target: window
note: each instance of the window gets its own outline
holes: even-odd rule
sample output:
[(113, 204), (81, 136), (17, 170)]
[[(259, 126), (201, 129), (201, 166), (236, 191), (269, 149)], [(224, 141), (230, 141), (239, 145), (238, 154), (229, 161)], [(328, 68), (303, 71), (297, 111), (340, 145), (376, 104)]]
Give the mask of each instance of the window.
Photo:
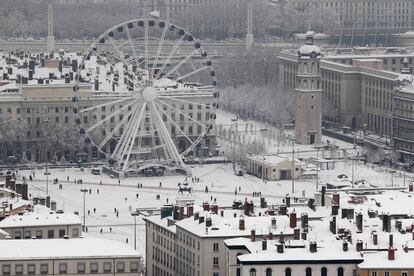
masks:
[(139, 268), (139, 266), (138, 262), (131, 262), (130, 265), (130, 272), (138, 272)]
[(90, 266), (90, 272), (93, 273), (98, 273), (98, 263), (91, 263)]
[(327, 276), (327, 268), (325, 267), (324, 266), (321, 270), (321, 276)]
[(219, 258), (217, 257), (213, 257), (213, 267), (219, 267)]
[(117, 265), (117, 272), (124, 272), (125, 270), (125, 266), (124, 262), (118, 262)]
[(10, 265), (3, 265), (3, 270), (2, 268), (3, 274), (4, 275), (10, 275), (11, 273), (11, 269)]
[(214, 276), (219, 276), (219, 273), (218, 272), (214, 272), (213, 275)]
[(242, 269), (238, 268), (236, 270), (236, 276), (241, 276), (241, 270)]
[(54, 230), (50, 229), (52, 230), (48, 230), (48, 237), (49, 239), (54, 238)]
[(48, 264), (41, 264), (41, 269), (40, 267), (41, 273), (42, 274), (48, 274)]
[(337, 275), (340, 276), (344, 276), (344, 269), (341, 267), (339, 267), (337, 271)]
[(27, 230), (26, 232), (25, 230), (25, 239), (30, 239), (31, 237), (31, 231)]
[(404, 271), (405, 272), (401, 272), (401, 276), (408, 276), (408, 272)]
[(214, 243), (213, 246), (213, 251), (217, 252), (218, 250), (219, 252), (219, 244), (218, 243)]
[(272, 269), (271, 268), (267, 268), (266, 271), (265, 275), (268, 276), (272, 276)]
[(19, 108), (17, 108), (16, 111), (16, 113), (20, 114), (21, 113), (21, 109)]
[(249, 272), (249, 276), (256, 276), (256, 269), (255, 268), (251, 268)]
[(66, 124), (69, 123), (69, 119), (68, 116), (65, 116), (64, 119), (64, 121)]
[(59, 113), (59, 107), (55, 107), (55, 113)]
[(23, 275), (23, 265), (16, 265), (15, 268), (15, 274), (18, 275)]
[(32, 275), (36, 273), (36, 268), (35, 264), (28, 264), (27, 269), (27, 273)]
[(387, 271), (385, 271), (384, 274), (384, 276), (390, 276), (390, 273)]
[(59, 238), (63, 238), (65, 235), (65, 229), (59, 229)]
[(290, 268), (286, 268), (285, 271), (285, 276), (291, 276), (291, 272), (292, 272)]
[(69, 109), (68, 107), (64, 107), (64, 112), (67, 113), (68, 113)]
[(111, 271), (111, 263), (109, 262), (105, 262), (104, 265), (104, 273), (110, 273)]
[(377, 272), (376, 271), (372, 271), (371, 274), (371, 276), (377, 276)]
[(15, 239), (21, 239), (21, 232), (20, 231), (16, 231), (15, 234)]
[(43, 235), (42, 230), (36, 230), (36, 238), (38, 239), (42, 239), (43, 237)]
[(85, 273), (85, 263), (78, 263), (77, 265), (77, 269), (78, 273), (82, 273), (81, 274)]
[(62, 274), (66, 274), (67, 272), (67, 264), (65, 263), (60, 263), (59, 266), (59, 273)]
[(308, 276), (312, 276), (312, 270), (309, 266), (308, 268), (306, 268), (305, 272), (306, 274), (304, 275)]
[(26, 111), (27, 114), (30, 114), (30, 108), (27, 108)]

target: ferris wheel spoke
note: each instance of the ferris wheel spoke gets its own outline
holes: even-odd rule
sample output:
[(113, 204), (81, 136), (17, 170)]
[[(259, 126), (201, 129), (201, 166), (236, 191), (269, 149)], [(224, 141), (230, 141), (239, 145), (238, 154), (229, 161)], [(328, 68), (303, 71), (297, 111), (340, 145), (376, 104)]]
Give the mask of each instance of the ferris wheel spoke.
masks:
[(112, 158), (117, 158), (119, 161), (122, 157), (121, 155), (123, 151), (128, 140), (128, 138), (131, 134), (133, 127), (134, 124), (140, 111), (140, 108), (138, 108), (138, 103), (133, 106), (133, 110), (134, 112), (126, 125), (126, 131), (121, 136), (112, 154)]
[(177, 165), (184, 166), (184, 164), (178, 151), (165, 125), (162, 120), (162, 118), (156, 107), (154, 102), (151, 102), (150, 108), (151, 108), (156, 119), (155, 121), (160, 129), (161, 135), (163, 138), (165, 146), (166, 145), (165, 150), (166, 148), (172, 158), (176, 163)]
[(133, 147), (135, 143), (136, 136), (138, 132), (145, 109), (146, 105), (146, 102), (144, 102), (139, 113), (138, 119), (136, 123), (135, 124), (133, 133), (129, 138), (129, 143), (127, 144), (128, 150), (125, 156), (125, 152), (124, 151), (123, 157), (125, 157), (125, 158), (124, 162), (123, 171), (125, 171), (126, 170), (128, 166), (129, 160)]
[(207, 108), (211, 108), (212, 107), (208, 104), (201, 103), (197, 102), (188, 101), (183, 99), (180, 97), (174, 97), (161, 95), (157, 98), (163, 99), (167, 99), (176, 101), (190, 104), (199, 105)]
[(158, 110), (162, 112), (170, 122), (174, 125), (176, 129), (178, 129), (185, 138), (192, 144), (193, 144), (193, 142), (181, 128), (165, 111), (163, 111), (161, 107), (156, 104), (155, 104)]
[(179, 81), (189, 77), (198, 73), (211, 67), (208, 66), (204, 66), (202, 67), (201, 67), (197, 69), (182, 76), (181, 76), (174, 80), (178, 82)]
[(158, 45), (155, 59), (153, 63), (152, 68), (150, 74), (151, 80), (153, 77), (153, 75), (155, 71), (156, 67), (158, 63), (158, 62), (165, 39), (165, 35), (166, 35), (168, 29), (167, 26), (165, 26), (161, 35), (160, 41)]
[(196, 123), (201, 126), (206, 128), (208, 126), (192, 118), (186, 114), (182, 112), (175, 108), (174, 108), (170, 105), (159, 99), (156, 100), (163, 104), (167, 106), (176, 112), (179, 113), (188, 119)]
[(134, 58), (138, 57), (136, 52), (134, 43), (133, 42), (131, 34), (128, 27), (126, 28), (125, 28), (129, 44), (131, 48), (132, 53)]
[(119, 57), (122, 61), (124, 65), (128, 67), (128, 64), (126, 60), (125, 59), (125, 55), (117, 46), (112, 38), (108, 36), (108, 38), (111, 44), (117, 53), (118, 53)]
[(78, 111), (80, 113), (82, 113), (97, 109), (111, 105), (113, 105), (124, 101), (129, 100), (136, 98), (137, 97), (127, 97), (125, 98), (124, 98), (114, 101), (107, 102), (102, 104), (98, 105), (83, 109)]
[(159, 79), (159, 78), (164, 70), (165, 70), (165, 68), (171, 60), (172, 57), (175, 53), (181, 44), (184, 40), (183, 39), (185, 35), (186, 34), (182, 35), (169, 54), (167, 58), (163, 63), (162, 67), (161, 68), (158, 72), (155, 78), (155, 79)]
[(137, 99), (125, 105), (121, 108), (120, 109), (113, 112), (107, 116), (103, 119), (102, 119), (98, 122), (90, 127), (86, 130), (86, 133), (88, 133), (92, 131), (103, 124), (109, 120), (113, 117), (117, 116), (118, 115), (123, 111), (134, 104), (140, 100), (138, 99)]
[(148, 30), (149, 20), (147, 20), (144, 27), (145, 38), (144, 43), (145, 59), (144, 69), (147, 71), (148, 71)]
[(98, 147), (100, 149), (102, 149), (105, 144), (112, 139), (115, 134), (120, 128), (121, 126), (125, 124), (125, 123), (132, 114), (134, 111), (135, 110), (130, 110), (126, 115), (115, 127), (107, 137), (105, 137), (105, 138)]
[(173, 68), (168, 72), (165, 75), (167, 76), (172, 74), (176, 71), (190, 59), (200, 50), (198, 49), (195, 50), (191, 53), (189, 54)]

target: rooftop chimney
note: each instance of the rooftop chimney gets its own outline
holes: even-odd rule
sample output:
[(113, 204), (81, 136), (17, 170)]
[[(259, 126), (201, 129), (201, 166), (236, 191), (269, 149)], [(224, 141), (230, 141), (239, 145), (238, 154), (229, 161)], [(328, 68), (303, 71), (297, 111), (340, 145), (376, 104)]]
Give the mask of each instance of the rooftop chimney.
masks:
[(284, 245), (282, 244), (277, 244), (277, 253), (283, 253), (284, 251)]
[(389, 247), (393, 247), (393, 234), (390, 234), (389, 237)]
[(340, 205), (340, 195), (338, 194), (333, 194), (332, 204), (335, 205), (339, 206), (338, 207), (339, 209)]
[(255, 237), (256, 233), (255, 229), (252, 229), (251, 232), (251, 242), (255, 242)]
[(286, 215), (287, 213), (287, 209), (286, 205), (281, 205), (279, 208), (279, 214), (282, 215)]
[(291, 206), (291, 198), (288, 196), (286, 196), (285, 199), (286, 206), (289, 207)]
[(293, 212), (291, 213), (290, 214), (290, 228), (296, 228), (297, 224), (296, 214), (297, 213)]
[[(322, 186), (321, 199), (321, 205), (324, 206), (325, 206), (325, 201), (326, 187), (324, 186)], [(319, 169), (318, 167), (317, 169)]]
[(271, 220), (271, 223), (272, 229), (276, 229), (277, 227), (277, 222), (276, 218), (273, 217)]
[(203, 205), (203, 211), (209, 211), (210, 207), (209, 208), (209, 203), (208, 202), (204, 202)]
[(414, 186), (411, 182), (408, 187), (409, 188), (409, 192), (413, 192), (414, 190)]
[(357, 252), (361, 252), (363, 248), (363, 241), (361, 240), (357, 240), (356, 245), (356, 250)]
[(193, 205), (188, 205), (187, 208), (187, 217), (191, 217), (193, 215), (194, 207)]
[(268, 240), (264, 239), (262, 241), (262, 250), (265, 251), (267, 250), (267, 241)]
[(242, 218), (240, 218), (239, 221), (239, 230), (245, 230), (245, 220)]
[(362, 232), (363, 230), (363, 217), (362, 213), (358, 213), (356, 216), (356, 222), (357, 230), (358, 232)]
[(300, 240), (300, 228), (295, 228), (294, 231), (294, 240)]
[(344, 252), (348, 251), (348, 243), (349, 242), (345, 241), (343, 243), (343, 251), (346, 251)]
[(211, 227), (212, 225), (212, 219), (211, 218), (207, 218), (206, 221), (206, 227)]
[(373, 239), (373, 243), (374, 245), (378, 245), (378, 234), (375, 232), (372, 233)]
[(213, 204), (211, 207), (211, 209), (210, 209), (213, 214), (218, 214), (218, 205), (217, 204)]
[(311, 254), (312, 253), (313, 253), (317, 252), (317, 243), (315, 242), (310, 242), (309, 245)]
[(395, 249), (391, 247), (389, 248), (388, 249), (388, 260), (395, 260)]

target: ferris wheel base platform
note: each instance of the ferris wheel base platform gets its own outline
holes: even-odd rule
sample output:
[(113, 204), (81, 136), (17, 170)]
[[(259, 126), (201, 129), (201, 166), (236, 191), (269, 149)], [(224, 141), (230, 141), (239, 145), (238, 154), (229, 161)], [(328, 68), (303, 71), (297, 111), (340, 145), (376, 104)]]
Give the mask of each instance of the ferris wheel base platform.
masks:
[(167, 164), (169, 165), (159, 164), (145, 164), (135, 168), (131, 168), (126, 170), (122, 170), (112, 166), (103, 166), (102, 172), (114, 178), (142, 177), (155, 177), (173, 175), (184, 175), (191, 178), (192, 174), (190, 168), (186, 166), (185, 167), (173, 165)]

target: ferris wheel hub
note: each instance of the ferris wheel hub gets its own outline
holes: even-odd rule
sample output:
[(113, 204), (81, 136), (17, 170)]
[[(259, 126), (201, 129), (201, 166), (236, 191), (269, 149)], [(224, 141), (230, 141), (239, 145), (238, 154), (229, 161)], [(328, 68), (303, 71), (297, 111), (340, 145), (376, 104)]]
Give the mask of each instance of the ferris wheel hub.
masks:
[(150, 102), (154, 101), (157, 97), (157, 89), (153, 87), (149, 86), (150, 87), (146, 87), (143, 91), (143, 97), (146, 102)]

